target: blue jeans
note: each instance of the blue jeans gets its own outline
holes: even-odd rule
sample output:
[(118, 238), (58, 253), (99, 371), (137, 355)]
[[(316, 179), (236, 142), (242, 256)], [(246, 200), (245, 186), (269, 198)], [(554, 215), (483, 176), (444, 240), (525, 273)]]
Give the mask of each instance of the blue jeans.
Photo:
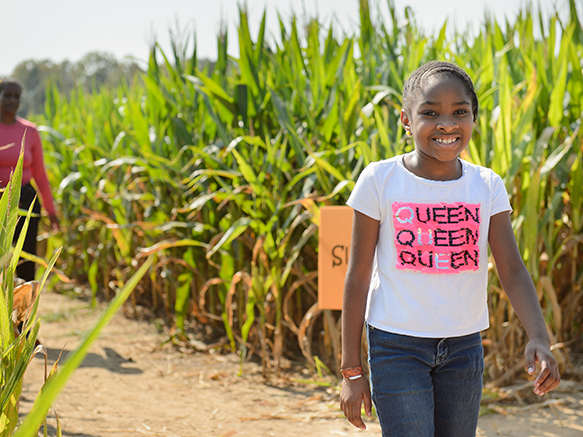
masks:
[(484, 368), (483, 351), (480, 334), (476, 333), (460, 337), (444, 338), (421, 338), (390, 333), (368, 326), (369, 358), (371, 377), (372, 397), (380, 423), (383, 437), (409, 436), (414, 437), (475, 437), (479, 413), (482, 388), (482, 377)]

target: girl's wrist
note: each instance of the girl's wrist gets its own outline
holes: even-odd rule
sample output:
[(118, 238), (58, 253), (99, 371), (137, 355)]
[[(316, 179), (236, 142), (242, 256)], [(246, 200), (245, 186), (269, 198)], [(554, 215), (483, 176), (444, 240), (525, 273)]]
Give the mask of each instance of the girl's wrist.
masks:
[(364, 372), (362, 366), (358, 365), (360, 366), (354, 366), (341, 369), (340, 370), (340, 371), (342, 375), (345, 380), (350, 381), (358, 379), (364, 376)]
[(546, 335), (542, 334), (544, 335), (533, 335), (528, 337), (530, 343), (531, 342), (540, 342), (544, 344), (549, 347), (552, 345), (550, 338)]

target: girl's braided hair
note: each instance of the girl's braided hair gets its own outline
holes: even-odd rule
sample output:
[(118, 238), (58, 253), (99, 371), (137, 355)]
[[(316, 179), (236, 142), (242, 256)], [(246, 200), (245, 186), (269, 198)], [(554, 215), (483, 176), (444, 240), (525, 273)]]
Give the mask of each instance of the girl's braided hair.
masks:
[(419, 87), (422, 87), (428, 78), (436, 74), (449, 74), (454, 76), (460, 80), (463, 86), (470, 97), (473, 116), (473, 121), (476, 121), (479, 107), (478, 100), (473, 83), (469, 75), (463, 69), (452, 63), (439, 61), (432, 61), (423, 65), (413, 72), (406, 81), (403, 88), (403, 107), (408, 108), (413, 95)]
[(23, 87), (21, 83), (17, 80), (12, 78), (5, 78), (0, 80), (0, 93), (2, 93), (7, 86), (10, 85), (15, 85), (19, 88), (21, 93), (22, 93)]

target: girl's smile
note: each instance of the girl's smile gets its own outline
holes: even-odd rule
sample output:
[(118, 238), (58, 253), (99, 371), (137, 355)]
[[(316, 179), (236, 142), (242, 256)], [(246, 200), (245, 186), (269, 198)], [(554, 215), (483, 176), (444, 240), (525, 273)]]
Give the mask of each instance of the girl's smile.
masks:
[(432, 140), (436, 143), (436, 147), (439, 147), (443, 149), (455, 149), (459, 146), (460, 137), (446, 138), (441, 138), (437, 137)]
[(457, 77), (447, 74), (439, 74), (426, 79), (423, 87), (414, 95), (411, 104), (400, 113), (403, 126), (412, 134), (415, 145), (415, 151), (405, 157), (405, 165), (411, 171), (421, 177), (434, 180), (451, 180), (461, 177), (461, 166), (458, 161), (458, 157), (461, 152), (468, 144), (472, 135), (473, 123), (473, 115), (471, 101), (462, 83)]

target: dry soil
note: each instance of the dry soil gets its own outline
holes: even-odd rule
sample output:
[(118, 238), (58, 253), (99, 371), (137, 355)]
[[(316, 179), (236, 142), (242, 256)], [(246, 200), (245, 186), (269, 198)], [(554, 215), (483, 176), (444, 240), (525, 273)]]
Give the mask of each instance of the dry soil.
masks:
[[(188, 349), (181, 350), (165, 342), (169, 335), (153, 323), (131, 320), (118, 313), (104, 331), (53, 406), (60, 416), (64, 436), (94, 437), (127, 436), (207, 437), (277, 436), (281, 437), (380, 436), (380, 428), (376, 420), (367, 421), (367, 431), (358, 431), (346, 421), (339, 408), (338, 391), (333, 387), (323, 387), (299, 381), (310, 378), (309, 374), (291, 371), (276, 381), (266, 382), (261, 375), (260, 365), (245, 362), (242, 376), (238, 376), (239, 362), (235, 355), (208, 354)], [(553, 437), (583, 437), (583, 386), (578, 382), (564, 381), (558, 390), (533, 402), (527, 388), (517, 392), (514, 403), (496, 402), (490, 406), (497, 412), (480, 417), (478, 436)], [(40, 313), (42, 323), (39, 338), (48, 349), (51, 365), (62, 349), (65, 354), (74, 349), (87, 329), (91, 328), (103, 310), (103, 305), (92, 308), (86, 301), (54, 293), (46, 293), (41, 296)], [(21, 399), (21, 416), (29, 411), (42, 382), (44, 361), (36, 357), (27, 371)], [(53, 413), (49, 417), (49, 435), (55, 435)]]

